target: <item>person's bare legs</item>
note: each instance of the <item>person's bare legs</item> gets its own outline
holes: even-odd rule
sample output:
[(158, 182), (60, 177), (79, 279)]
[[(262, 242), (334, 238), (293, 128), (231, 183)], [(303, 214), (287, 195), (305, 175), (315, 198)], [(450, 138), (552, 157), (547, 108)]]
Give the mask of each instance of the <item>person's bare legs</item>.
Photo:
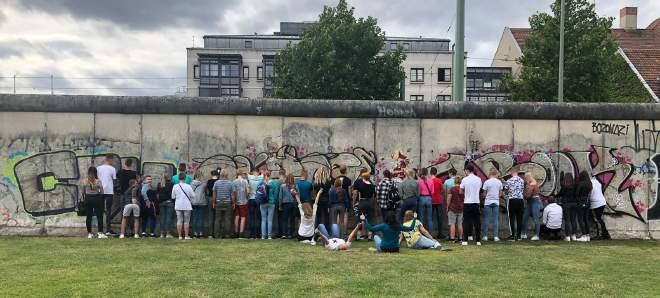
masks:
[(127, 217), (122, 217), (121, 223), (120, 234), (120, 235), (124, 235), (125, 233), (127, 223), (126, 218)]
[(242, 235), (244, 232), (246, 221), (246, 217), (240, 217), (240, 234)]
[(177, 224), (177, 229), (178, 237), (181, 238), (182, 236), (182, 226), (181, 224)]
[(140, 218), (136, 216), (134, 216), (134, 222), (133, 226), (135, 227), (134, 230), (135, 230), (134, 234), (136, 235), (140, 234), (138, 232), (140, 225)]
[(235, 216), (234, 223), (234, 233), (237, 234), (239, 233), (239, 228), (240, 226), (239, 221), (240, 223), (240, 218), (239, 216)]
[(190, 226), (190, 224), (184, 224), (185, 234), (185, 238), (189, 238)]
[(458, 239), (454, 237), (456, 236), (455, 235), (456, 229), (454, 224), (450, 224), (450, 230), (449, 235), (450, 239)]
[[(459, 239), (463, 239), (463, 229), (462, 225), (458, 225), (458, 234)], [(478, 238), (477, 240), (479, 240)]]

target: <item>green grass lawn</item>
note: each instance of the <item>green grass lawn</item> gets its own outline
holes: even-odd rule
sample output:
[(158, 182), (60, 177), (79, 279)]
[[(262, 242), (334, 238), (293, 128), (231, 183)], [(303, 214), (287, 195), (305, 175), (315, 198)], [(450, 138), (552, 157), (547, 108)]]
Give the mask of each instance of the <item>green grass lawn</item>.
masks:
[(446, 252), (403, 249), (401, 254), (377, 254), (367, 251), (371, 242), (357, 242), (351, 252), (330, 252), (319, 246), (304, 245), (291, 240), (203, 240), (181, 241), (173, 239), (107, 239), (12, 237), (0, 237), (0, 297), (44, 296), (56, 297), (77, 296), (158, 296), (236, 297), (253, 296), (318, 296), (329, 297), (370, 296), (400, 296), (419, 297), (442, 296), (545, 296), (557, 297), (602, 296), (656, 297), (660, 295), (660, 242), (646, 241), (615, 241), (584, 243), (549, 242), (487, 243), (482, 247), (447, 245), (454, 251)]

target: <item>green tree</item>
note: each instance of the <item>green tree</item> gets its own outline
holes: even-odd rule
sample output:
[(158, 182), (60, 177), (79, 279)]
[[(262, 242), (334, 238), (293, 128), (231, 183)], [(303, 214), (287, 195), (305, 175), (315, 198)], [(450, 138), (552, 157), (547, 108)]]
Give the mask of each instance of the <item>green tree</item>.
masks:
[(274, 84), (276, 97), (288, 98), (351, 99), (359, 100), (376, 99), (383, 100), (398, 99), (400, 90), (400, 83), (406, 77), (401, 63), (406, 58), (401, 48), (383, 52), (385, 37), (373, 17), (355, 19), (353, 6), (349, 9), (346, 0), (340, 0), (336, 7), (325, 6), (318, 22), (306, 28), (301, 34), (299, 42), (282, 50), (275, 60), (275, 73)]
[[(566, 11), (565, 26), (564, 91), (566, 100), (578, 102), (611, 101), (644, 101), (644, 98), (636, 99), (631, 97), (637, 96), (641, 84), (624, 84), (615, 77), (626, 78), (625, 82), (630, 82), (632, 72), (622, 59), (616, 52), (618, 47), (613, 38), (611, 29), (613, 17), (599, 17), (595, 10), (595, 5), (587, 0), (565, 0)], [(518, 61), (522, 66), (519, 80), (514, 81), (509, 78), (502, 86), (511, 92), (511, 100), (528, 101), (557, 101), (560, 21), (560, 0), (556, 0), (551, 6), (552, 14), (540, 13), (530, 16), (529, 21), (532, 30), (523, 49), (523, 55)], [(634, 93), (629, 91), (635, 89)]]

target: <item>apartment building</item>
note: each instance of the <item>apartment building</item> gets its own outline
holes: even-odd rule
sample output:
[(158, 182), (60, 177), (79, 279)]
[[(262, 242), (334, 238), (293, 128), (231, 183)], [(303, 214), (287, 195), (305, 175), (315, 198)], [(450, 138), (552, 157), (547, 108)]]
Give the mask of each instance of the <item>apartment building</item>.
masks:
[[(296, 44), (299, 40), (299, 35), (304, 27), (313, 24), (308, 22), (281, 22), (280, 31), (270, 35), (257, 34), (251, 35), (207, 35), (203, 37), (204, 42), (203, 47), (187, 48), (187, 96), (254, 98), (267, 98), (273, 96), (272, 78), (274, 74), (273, 59), (288, 44)], [(435, 38), (387, 37), (383, 51), (402, 47), (407, 56), (403, 64), (407, 77), (403, 83), (401, 99), (418, 101), (451, 100), (452, 72), (452, 53), (449, 40)]]

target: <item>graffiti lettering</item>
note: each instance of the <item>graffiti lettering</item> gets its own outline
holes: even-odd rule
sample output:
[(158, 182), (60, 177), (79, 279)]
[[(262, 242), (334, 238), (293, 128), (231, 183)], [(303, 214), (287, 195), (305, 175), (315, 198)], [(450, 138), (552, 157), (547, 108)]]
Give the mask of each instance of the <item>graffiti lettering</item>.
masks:
[(629, 125), (623, 125), (612, 123), (604, 123), (592, 122), (592, 129), (593, 133), (602, 134), (609, 134), (619, 136), (624, 136), (628, 134), (629, 129)]

